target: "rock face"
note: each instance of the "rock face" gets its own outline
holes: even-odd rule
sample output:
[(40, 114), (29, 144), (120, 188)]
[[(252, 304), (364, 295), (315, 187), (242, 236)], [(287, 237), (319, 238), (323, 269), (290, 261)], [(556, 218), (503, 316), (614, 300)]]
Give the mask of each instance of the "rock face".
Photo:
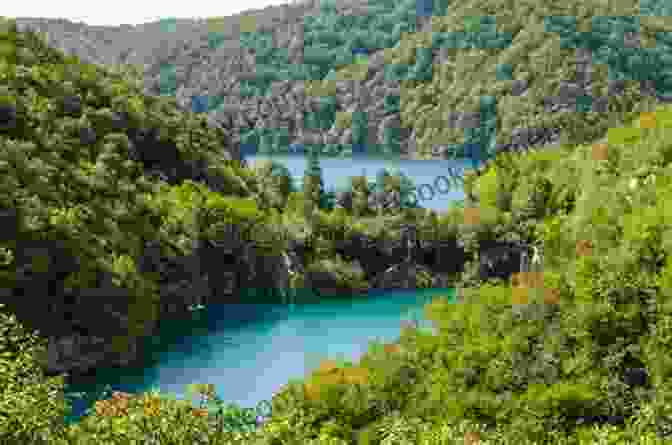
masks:
[(90, 373), (97, 367), (104, 366), (127, 366), (141, 361), (143, 354), (139, 353), (139, 343), (132, 343), (130, 348), (121, 355), (111, 349), (110, 338), (91, 336), (82, 336), (78, 334), (72, 334), (57, 338), (50, 337), (48, 341), (47, 352), (43, 360), (44, 370), (47, 375), (67, 374), (74, 376)]
[[(228, 238), (216, 241), (200, 241), (197, 249), (198, 261), (201, 266), (199, 272), (200, 279), (207, 282), (204, 297), (202, 303), (207, 304), (230, 302), (240, 297), (244, 301), (257, 298), (272, 298), (289, 287), (290, 268), (293, 263), (287, 264), (282, 254), (272, 255), (257, 249), (253, 242), (242, 240), (238, 229), (234, 227)], [(293, 253), (290, 258), (296, 258)]]
[[(371, 284), (375, 289), (410, 289), (422, 287), (417, 280), (417, 274), (421, 271), (431, 274), (431, 271), (426, 267), (412, 263), (402, 263), (391, 267), (376, 276)], [(426, 287), (434, 287), (435, 280), (433, 278), (432, 284)]]
[[(67, 292), (62, 281), (67, 274), (79, 267), (63, 245), (49, 241), (26, 241), (17, 258), (18, 271), (16, 287), (6, 293), (9, 306), (21, 321), (49, 339), (49, 346), (43, 360), (45, 371), (51, 375), (63, 373), (84, 374), (103, 366), (125, 366), (142, 361), (144, 343), (139, 338), (121, 353), (115, 352), (111, 345), (115, 338), (128, 335), (130, 294), (113, 282), (111, 275), (100, 274), (95, 288)], [(318, 297), (353, 293), (352, 289), (344, 289), (333, 271), (305, 271), (305, 244), (299, 240), (290, 244), (290, 250), (283, 255), (270, 255), (239, 236), (236, 227), (218, 240), (196, 240), (190, 255), (171, 257), (156, 244), (147, 243), (138, 264), (140, 271), (156, 276), (160, 304), (158, 318), (155, 323), (145, 326), (147, 336), (160, 327), (163, 321), (187, 316), (191, 305), (248, 302), (280, 302), (290, 287), (290, 274), (305, 272), (304, 288)], [(466, 258), (464, 251), (454, 239), (417, 242), (410, 247), (400, 240), (376, 240), (364, 235), (356, 235), (337, 243), (336, 250), (345, 260), (358, 262), (371, 289), (413, 289), (421, 286), (416, 281), (417, 273), (424, 270), (432, 279), (431, 287), (448, 287), (447, 276), (461, 272)], [(497, 277), (505, 278), (519, 270), (523, 247), (501, 244), (483, 246), (480, 256), (482, 278)], [(36, 311), (32, 300), (24, 295), (50, 295), (46, 310)], [(40, 257), (53, 265), (40, 274), (29, 267)]]
[(456, 239), (448, 240), (434, 240), (421, 243), (420, 253), (420, 262), (428, 267), (434, 274), (454, 274), (462, 271), (465, 262), (467, 258), (464, 249), (459, 246)]
[[(143, 360), (143, 342), (138, 337), (127, 349), (120, 353), (113, 351), (111, 346), (115, 338), (127, 336), (130, 325), (128, 310), (132, 299), (130, 293), (114, 283), (111, 274), (99, 274), (94, 288), (68, 291), (62, 281), (68, 272), (79, 269), (64, 245), (50, 241), (25, 241), (16, 259), (18, 273), (14, 288), (3, 291), (3, 301), (29, 329), (38, 330), (39, 334), (48, 339), (48, 347), (45, 355), (40, 358), (48, 375), (67, 373), (72, 375), (85, 374), (101, 366), (125, 366)], [(155, 244), (147, 244), (138, 264), (141, 272), (154, 272), (158, 278), (159, 312), (157, 322), (145, 325), (145, 335), (150, 335), (163, 321), (188, 316), (190, 305), (233, 302), (246, 289), (254, 288), (263, 290), (261, 297), (270, 298), (289, 287), (289, 272), (282, 256), (273, 256), (257, 252), (251, 243), (221, 240), (218, 246), (205, 246), (197, 243), (191, 255), (179, 257), (167, 255)], [(49, 299), (44, 304), (42, 310), (36, 310), (35, 300), (25, 297), (31, 295), (48, 295)], [(40, 260), (51, 266), (38, 273), (32, 265)]]
[(350, 293), (349, 290), (341, 289), (339, 284), (337, 275), (335, 273), (328, 271), (310, 271), (306, 273), (305, 280), (305, 288), (310, 290), (316, 297), (325, 296), (334, 296), (346, 293)]
[[(346, 259), (351, 260), (358, 260), (364, 270), (366, 279), (370, 280), (389, 268), (402, 262), (408, 257), (409, 251), (401, 240), (387, 240), (381, 241), (372, 239), (364, 235), (357, 234), (345, 240), (341, 240), (336, 243), (336, 252)], [(415, 263), (423, 265), (433, 274), (453, 274), (462, 271), (466, 258), (464, 249), (459, 246), (456, 240), (430, 240), (416, 243), (410, 251), (411, 260)]]
[(367, 280), (395, 264), (401, 262), (403, 258), (403, 254), (395, 249), (394, 243), (390, 242), (375, 240), (365, 235), (357, 234), (343, 240), (336, 241), (336, 251), (344, 258), (348, 260), (358, 260), (364, 270), (365, 276)]
[(520, 272), (523, 256), (527, 255), (529, 259), (531, 251), (529, 247), (515, 243), (501, 243), (497, 242), (482, 247), (479, 253), (479, 279), (484, 280), (492, 278), (497, 278), (507, 280), (514, 273)]
[(112, 349), (112, 343), (115, 338), (128, 336), (129, 323), (128, 310), (130, 294), (124, 289), (114, 284), (110, 275), (101, 274), (97, 288), (79, 289), (75, 292), (66, 292), (58, 288), (58, 283), (52, 283), (52, 293), (41, 293), (32, 295), (50, 295), (46, 310), (36, 310), (34, 300), (19, 295), (29, 287), (15, 288), (9, 297), (9, 307), (23, 323), (32, 329), (39, 331), (40, 335), (48, 339), (48, 347), (46, 353), (42, 358), (45, 372), (50, 375), (68, 372), (73, 374), (84, 373), (101, 364), (123, 366), (138, 360), (142, 355), (139, 350), (139, 344), (132, 344), (130, 348), (120, 353), (115, 353)]

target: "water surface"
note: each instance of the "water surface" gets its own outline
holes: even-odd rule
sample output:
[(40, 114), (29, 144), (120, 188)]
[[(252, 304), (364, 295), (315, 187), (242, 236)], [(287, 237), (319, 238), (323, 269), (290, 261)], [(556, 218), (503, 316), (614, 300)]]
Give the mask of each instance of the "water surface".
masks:
[[(375, 181), (378, 170), (385, 168), (391, 173), (401, 172), (412, 180), (416, 186), (415, 193), (420, 207), (441, 211), (447, 209), (452, 201), (464, 199), (463, 178), (464, 171), (473, 167), (472, 161), (438, 160), (396, 160), (372, 159), (364, 157), (357, 158), (324, 158), (319, 160), (323, 175), (323, 182), (326, 189), (336, 189), (349, 188), (351, 176), (366, 176), (369, 181)], [(289, 171), (293, 178), (295, 186), (301, 188), (302, 180), (306, 166), (306, 156), (290, 155), (277, 155), (267, 156), (255, 154), (245, 155), (245, 160), (251, 165), (257, 160), (264, 160), (271, 159), (284, 165)], [(438, 180), (439, 177), (447, 178)]]
[(219, 397), (228, 402), (234, 402), (243, 407), (254, 408), (261, 400), (267, 400), (291, 379), (303, 377), (318, 366), (321, 360), (327, 358), (356, 361), (368, 348), (369, 341), (376, 340), (391, 342), (400, 336), (401, 320), (418, 319), (421, 326), (430, 327), (430, 322), (421, 319), (423, 306), (435, 296), (444, 296), (453, 299), (453, 289), (433, 289), (426, 290), (373, 291), (364, 299), (341, 301), (330, 301), (318, 304), (289, 306), (264, 304), (213, 305), (195, 313), (192, 320), (169, 323), (152, 340), (155, 346), (150, 350), (156, 362), (143, 368), (113, 369), (102, 369), (92, 376), (67, 386), (66, 391), (81, 391), (89, 395), (85, 399), (72, 401), (73, 411), (68, 421), (76, 421), (95, 402), (95, 394), (109, 384), (113, 391), (136, 393), (158, 388), (162, 393), (172, 393), (179, 399), (185, 399), (185, 385), (192, 383), (213, 383)]

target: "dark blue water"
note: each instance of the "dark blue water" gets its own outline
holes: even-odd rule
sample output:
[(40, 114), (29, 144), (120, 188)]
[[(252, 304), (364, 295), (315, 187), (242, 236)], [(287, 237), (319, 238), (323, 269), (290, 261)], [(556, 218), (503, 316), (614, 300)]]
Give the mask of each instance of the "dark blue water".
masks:
[(423, 306), (434, 297), (443, 296), (452, 300), (454, 295), (453, 289), (432, 289), (428, 290), (376, 291), (363, 299), (291, 306), (259, 304), (215, 305), (193, 313), (192, 319), (168, 324), (152, 339), (151, 358), (155, 363), (140, 368), (116, 369), (101, 369), (93, 376), (66, 387), (66, 391), (80, 391), (86, 393), (88, 397), (72, 400), (73, 411), (67, 422), (76, 421), (92, 406), (101, 390), (108, 384), (113, 391), (136, 393), (157, 389), (164, 393), (170, 393), (178, 399), (186, 399), (185, 386), (191, 383), (214, 383), (218, 396), (225, 401), (238, 403), (242, 407), (254, 408), (261, 400), (267, 400), (292, 378), (301, 378), (317, 367), (321, 360), (327, 358), (356, 361), (368, 348), (369, 340), (392, 342), (400, 336), (401, 320), (416, 319), (427, 329), (432, 325), (422, 317)]

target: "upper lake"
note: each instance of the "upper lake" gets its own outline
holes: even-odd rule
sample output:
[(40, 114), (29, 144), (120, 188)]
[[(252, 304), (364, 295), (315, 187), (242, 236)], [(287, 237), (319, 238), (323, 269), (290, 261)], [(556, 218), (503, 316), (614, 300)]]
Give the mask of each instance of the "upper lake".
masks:
[[(462, 179), (465, 170), (472, 168), (472, 161), (436, 160), (398, 160), (372, 159), (364, 157), (355, 157), (351, 158), (320, 158), (320, 165), (322, 169), (325, 189), (339, 189), (350, 186), (350, 176), (366, 176), (369, 181), (375, 181), (378, 170), (385, 167), (391, 173), (402, 172), (413, 181), (416, 187), (415, 192), (418, 202), (421, 207), (440, 211), (448, 209), (450, 202), (464, 199), (464, 195)], [(294, 180), (295, 185), (300, 189), (306, 165), (306, 156), (274, 155), (270, 156), (254, 155), (246, 155), (245, 160), (251, 165), (257, 160), (272, 160), (282, 164), (288, 169)]]

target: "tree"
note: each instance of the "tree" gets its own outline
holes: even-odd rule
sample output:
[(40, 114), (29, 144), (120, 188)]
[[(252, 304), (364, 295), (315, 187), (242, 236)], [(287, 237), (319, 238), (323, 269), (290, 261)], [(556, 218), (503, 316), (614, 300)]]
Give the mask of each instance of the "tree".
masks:
[(55, 433), (62, 430), (61, 419), (70, 413), (69, 403), (61, 396), (54, 398), (53, 394), (62, 394), (65, 386), (64, 376), (47, 377), (40, 362), (45, 358), (47, 342), (26, 326), (7, 308), (0, 304), (0, 348), (3, 352), (0, 362), (4, 371), (0, 375), (0, 413), (0, 418), (9, 419), (0, 423), (0, 443), (38, 443), (35, 439), (38, 435), (47, 434), (50, 439), (55, 441)]
[(400, 128), (392, 126), (394, 127), (388, 127), (384, 129), (382, 147), (382, 154), (386, 157), (392, 156), (396, 158), (400, 155), (401, 149), (401, 132)]
[(380, 168), (377, 173), (376, 176), (376, 191), (379, 192), (385, 192), (387, 188), (387, 179), (390, 175), (390, 173), (384, 168)]
[(304, 173), (303, 184), (303, 189), (307, 206), (309, 206), (311, 211), (307, 214), (311, 214), (313, 209), (319, 209), (324, 203), (325, 198), (324, 195), (325, 190), (322, 175), (322, 170), (320, 166), (318, 153), (316, 148), (313, 147), (309, 150), (307, 160), (307, 167)]
[(351, 176), (352, 202), (352, 211), (353, 215), (358, 217), (365, 216), (368, 212), (368, 206), (370, 191), (366, 176)]
[(265, 155), (272, 155), (275, 147), (274, 146), (273, 136), (268, 129), (261, 129), (259, 139), (259, 145), (258, 150), (260, 154)]
[(256, 161), (254, 167), (257, 176), (260, 182), (260, 193), (263, 199), (268, 206), (276, 208), (280, 210), (285, 208), (288, 198), (290, 194), (297, 191), (291, 174), (287, 167), (276, 161), (268, 160)]
[(378, 212), (378, 214), (382, 214), (383, 210), (385, 209), (387, 198), (387, 193), (389, 190), (389, 179), (391, 175), (385, 168), (380, 168), (376, 174), (375, 191), (373, 202), (373, 206)]
[(274, 178), (278, 178), (278, 183), (283, 194), (288, 195), (290, 193), (298, 191), (297, 189), (290, 171), (285, 165), (278, 162), (273, 162), (272, 175)]
[(353, 153), (364, 153), (368, 146), (368, 121), (366, 112), (360, 111), (354, 111), (352, 114), (352, 125), (351, 123), (352, 137)]
[(422, 222), (422, 233), (424, 239), (428, 239), (432, 241), (436, 240), (438, 231), (439, 223), (438, 214), (433, 210), (429, 210), (431, 211), (426, 212), (425, 216)]
[(405, 175), (403, 172), (399, 171), (398, 175), (400, 178), (400, 208), (418, 208), (419, 206), (417, 195), (415, 191), (416, 187), (412, 179)]

